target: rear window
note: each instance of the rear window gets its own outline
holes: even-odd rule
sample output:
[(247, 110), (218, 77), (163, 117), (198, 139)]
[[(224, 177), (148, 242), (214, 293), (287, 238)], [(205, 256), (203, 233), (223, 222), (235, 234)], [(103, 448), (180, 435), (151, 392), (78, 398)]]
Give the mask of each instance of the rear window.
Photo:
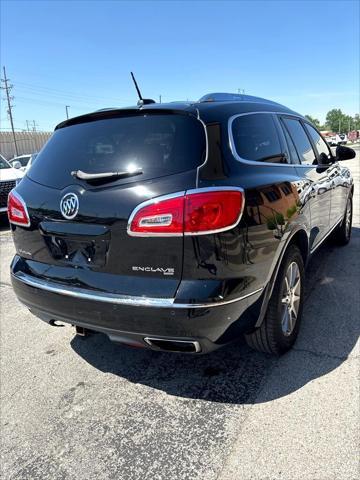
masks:
[(97, 120), (58, 129), (54, 133), (43, 149), (38, 155), (28, 175), (37, 182), (57, 188), (63, 188), (76, 180), (71, 176), (71, 171), (80, 170), (89, 173), (115, 172), (141, 169), (143, 173), (138, 176), (130, 177), (117, 181), (125, 183), (173, 174), (193, 169), (200, 165), (204, 159), (206, 148), (206, 142), (204, 129), (201, 123), (196, 119), (187, 115), (167, 114), (145, 114), (141, 115)]

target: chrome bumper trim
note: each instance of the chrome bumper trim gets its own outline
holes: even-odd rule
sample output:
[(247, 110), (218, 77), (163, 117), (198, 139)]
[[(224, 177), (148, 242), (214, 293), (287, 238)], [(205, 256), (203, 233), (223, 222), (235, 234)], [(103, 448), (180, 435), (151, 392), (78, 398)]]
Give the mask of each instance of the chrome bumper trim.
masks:
[(53, 293), (72, 297), (84, 300), (97, 301), (107, 303), (124, 305), (138, 307), (151, 307), (175, 309), (204, 308), (215, 307), (230, 304), (242, 300), (262, 291), (263, 287), (243, 296), (228, 300), (219, 300), (218, 302), (198, 303), (176, 303), (174, 298), (149, 298), (145, 297), (120, 295), (88, 290), (76, 287), (66, 287), (60, 284), (43, 280), (29, 275), (22, 272), (17, 272), (16, 274), (12, 273), (13, 278), (29, 286)]

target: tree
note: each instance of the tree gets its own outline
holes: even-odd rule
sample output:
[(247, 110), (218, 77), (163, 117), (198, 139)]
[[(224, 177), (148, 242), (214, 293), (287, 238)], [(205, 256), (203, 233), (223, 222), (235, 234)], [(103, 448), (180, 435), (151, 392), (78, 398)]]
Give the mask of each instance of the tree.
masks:
[(360, 117), (358, 113), (353, 117), (349, 115), (344, 114), (340, 109), (332, 109), (327, 113), (326, 118), (326, 128), (334, 132), (342, 133), (346, 133), (353, 130), (360, 130)]
[(360, 115), (356, 113), (352, 120), (352, 130), (360, 130)]
[(341, 109), (332, 109), (327, 113), (326, 118), (326, 125), (329, 130), (340, 133), (344, 131), (348, 131), (349, 124), (349, 120), (350, 118), (352, 124), (352, 118), (342, 113)]
[(320, 121), (316, 118), (313, 117), (309, 115), (305, 115), (305, 118), (314, 125), (317, 129), (321, 129)]

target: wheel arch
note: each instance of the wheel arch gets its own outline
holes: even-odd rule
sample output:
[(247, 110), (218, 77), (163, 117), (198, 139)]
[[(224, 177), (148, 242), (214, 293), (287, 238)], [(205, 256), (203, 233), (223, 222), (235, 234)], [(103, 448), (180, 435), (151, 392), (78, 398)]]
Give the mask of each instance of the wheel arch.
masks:
[(307, 262), (309, 258), (309, 242), (308, 237), (305, 231), (306, 230), (301, 229), (296, 232), (291, 238), (288, 244), (287, 245), (285, 251), (291, 244), (295, 244), (299, 249), (303, 259), (304, 266), (306, 266)]
[(282, 247), (278, 257), (277, 261), (273, 270), (269, 281), (265, 289), (264, 299), (261, 308), (259, 316), (254, 328), (259, 328), (263, 321), (265, 317), (266, 312), (269, 300), (271, 296), (278, 272), (284, 255), (288, 248), (292, 245), (296, 245), (299, 249), (303, 259), (304, 266), (306, 266), (310, 255), (309, 246), (309, 240), (308, 236), (304, 227), (300, 227), (292, 233)]

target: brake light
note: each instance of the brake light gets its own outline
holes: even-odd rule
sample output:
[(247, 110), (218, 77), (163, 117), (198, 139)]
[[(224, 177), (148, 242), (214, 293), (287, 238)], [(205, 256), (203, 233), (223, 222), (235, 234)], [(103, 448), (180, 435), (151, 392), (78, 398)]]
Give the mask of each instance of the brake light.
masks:
[(233, 187), (212, 188), (192, 190), (158, 198), (139, 205), (134, 211), (130, 217), (128, 225), (128, 234), (134, 236), (173, 236), (205, 234), (216, 233), (230, 229), (237, 225), (241, 217), (244, 205), (244, 194), (242, 189)]
[(30, 220), (25, 202), (19, 194), (14, 191), (10, 191), (8, 198), (8, 214), (9, 222), (16, 225), (25, 226), (30, 226)]

